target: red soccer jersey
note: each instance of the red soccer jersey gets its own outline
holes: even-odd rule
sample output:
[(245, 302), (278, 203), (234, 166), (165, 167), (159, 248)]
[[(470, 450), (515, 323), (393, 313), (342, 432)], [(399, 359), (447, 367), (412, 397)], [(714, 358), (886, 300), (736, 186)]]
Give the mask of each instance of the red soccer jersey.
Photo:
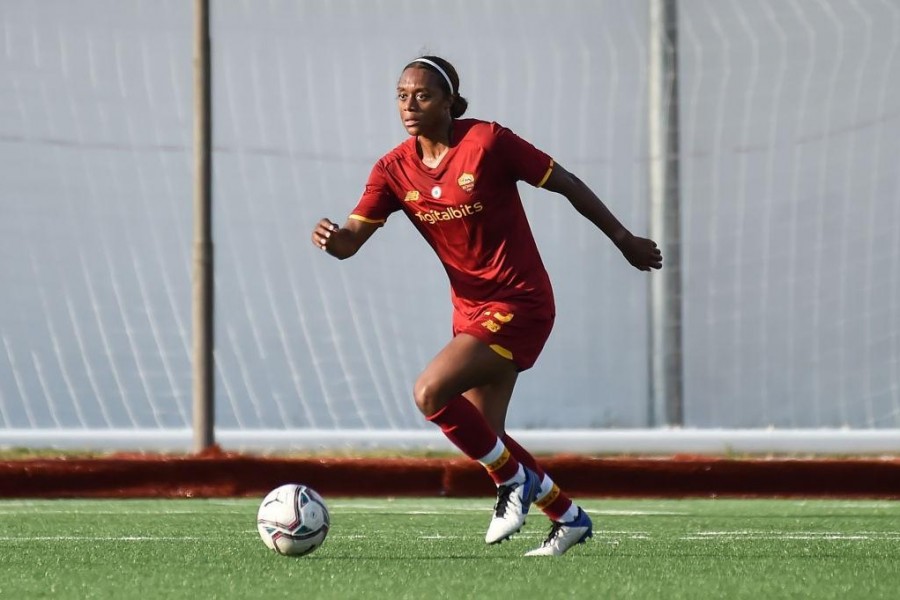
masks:
[(540, 188), (549, 176), (553, 163), (550, 157), (499, 124), (470, 119), (453, 121), (452, 146), (436, 168), (426, 167), (418, 156), (415, 137), (411, 137), (379, 160), (373, 168), (362, 197), (349, 218), (383, 224), (391, 213), (401, 209), (436, 252), (449, 276), (454, 306), (465, 314), (487, 302), (506, 302), (555, 312), (550, 281), (537, 249), (516, 185), (519, 179)]

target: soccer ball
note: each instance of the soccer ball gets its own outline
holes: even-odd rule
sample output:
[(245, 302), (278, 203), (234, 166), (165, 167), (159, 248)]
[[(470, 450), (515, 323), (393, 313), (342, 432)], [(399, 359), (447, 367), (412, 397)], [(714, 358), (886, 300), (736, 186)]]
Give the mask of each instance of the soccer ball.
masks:
[(267, 547), (282, 555), (302, 556), (311, 553), (324, 542), (330, 526), (330, 517), (324, 501), (318, 493), (308, 486), (297, 484), (285, 484), (273, 490), (266, 495), (258, 509), (257, 522), (259, 535)]

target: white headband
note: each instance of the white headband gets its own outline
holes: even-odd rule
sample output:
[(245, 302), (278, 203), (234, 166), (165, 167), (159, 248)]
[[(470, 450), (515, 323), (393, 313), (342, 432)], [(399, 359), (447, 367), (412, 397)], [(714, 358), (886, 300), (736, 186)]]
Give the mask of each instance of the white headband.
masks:
[(419, 62), (424, 63), (436, 69), (444, 78), (448, 84), (451, 94), (451, 96), (455, 93), (453, 85), (448, 75), (438, 64), (431, 60), (426, 58), (417, 58), (412, 62)]

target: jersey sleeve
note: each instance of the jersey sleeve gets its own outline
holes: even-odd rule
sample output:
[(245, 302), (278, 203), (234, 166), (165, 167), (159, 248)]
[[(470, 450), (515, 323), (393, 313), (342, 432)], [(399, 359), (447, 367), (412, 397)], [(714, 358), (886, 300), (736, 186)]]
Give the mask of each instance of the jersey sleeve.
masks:
[(514, 133), (510, 130), (498, 124), (494, 123), (492, 127), (494, 131), (494, 145), (500, 159), (515, 179), (524, 181), (535, 187), (542, 187), (549, 177), (554, 163), (551, 157)]
[(399, 204), (388, 183), (383, 164), (379, 161), (373, 168), (370, 174), (363, 193), (357, 205), (348, 218), (381, 225), (385, 223), (389, 215), (400, 208)]

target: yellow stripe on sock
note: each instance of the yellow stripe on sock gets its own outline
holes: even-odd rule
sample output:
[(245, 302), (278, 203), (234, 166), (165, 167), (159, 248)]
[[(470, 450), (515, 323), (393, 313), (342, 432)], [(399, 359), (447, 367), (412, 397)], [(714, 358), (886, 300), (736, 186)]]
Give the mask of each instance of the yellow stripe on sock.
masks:
[(508, 461), (510, 457), (510, 453), (508, 449), (504, 448), (500, 456), (495, 460), (491, 462), (484, 465), (486, 469), (490, 472), (494, 472), (498, 470), (504, 466)]
[(557, 499), (561, 492), (560, 488), (554, 483), (550, 491), (544, 496), (542, 498), (536, 499), (534, 503), (538, 508), (542, 510), (548, 506)]

